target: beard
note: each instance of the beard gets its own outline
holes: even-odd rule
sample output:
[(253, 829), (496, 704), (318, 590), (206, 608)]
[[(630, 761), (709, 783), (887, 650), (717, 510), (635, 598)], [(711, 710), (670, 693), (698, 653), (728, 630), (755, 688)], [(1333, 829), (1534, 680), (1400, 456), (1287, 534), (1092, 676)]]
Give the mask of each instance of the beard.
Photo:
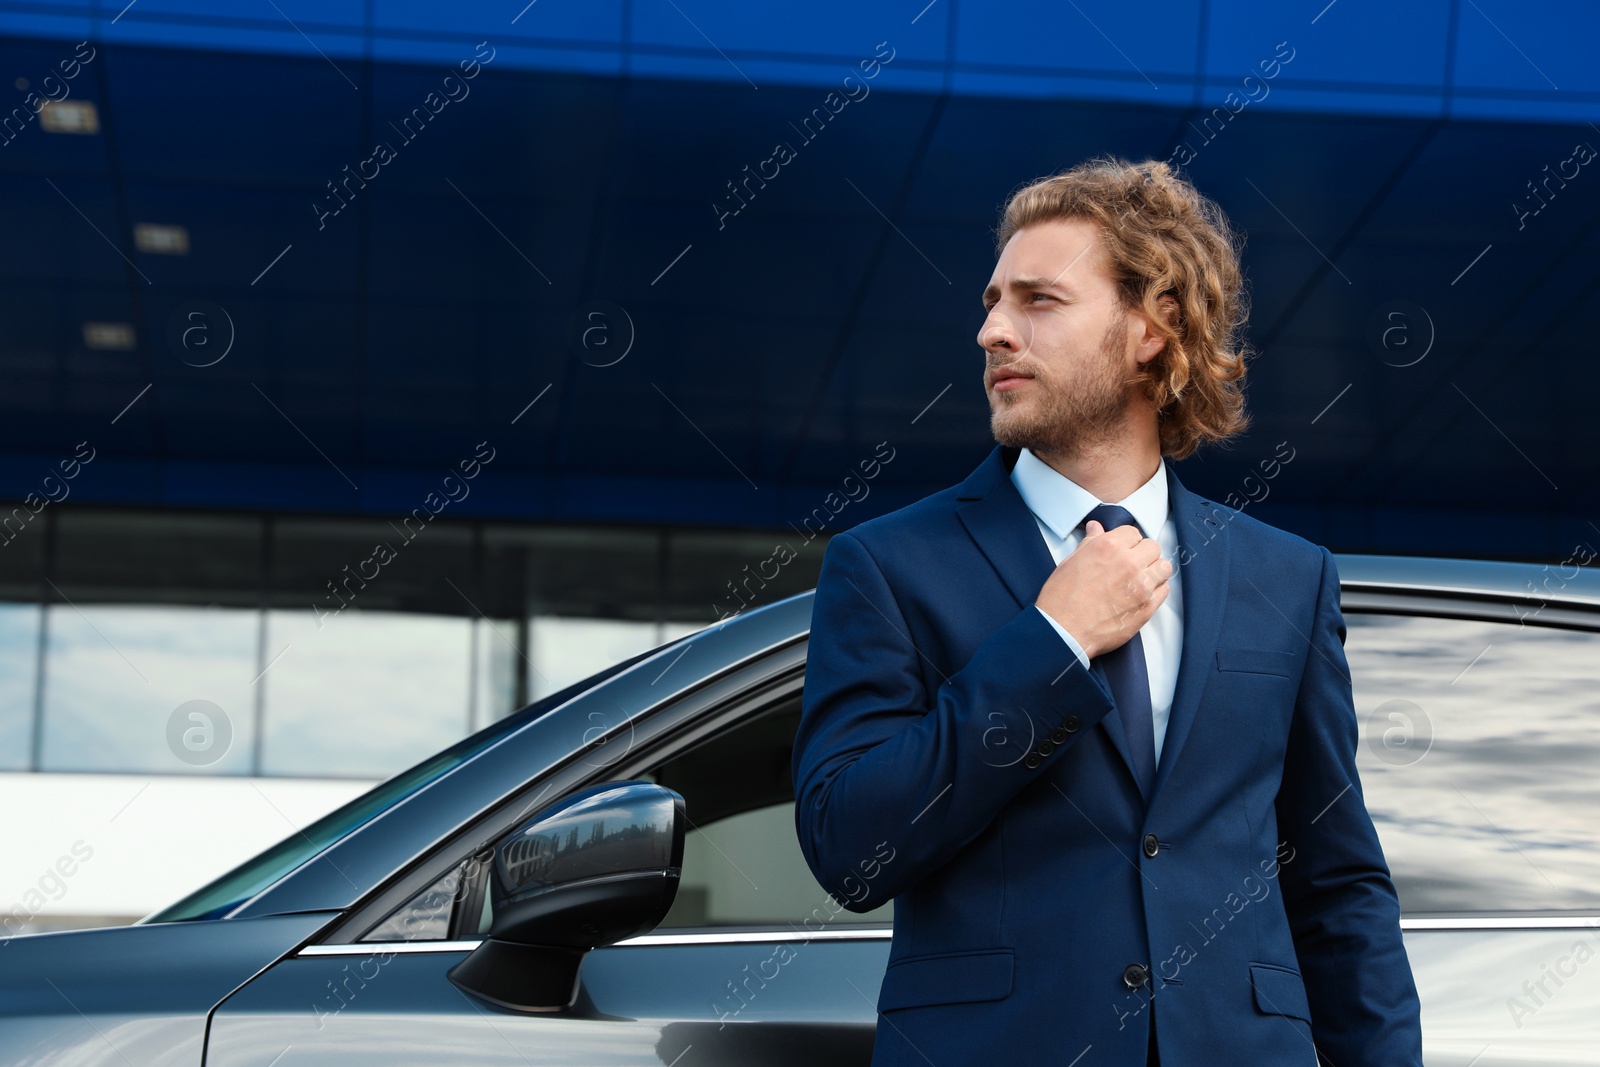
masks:
[(1128, 330), (1126, 315), (1119, 315), (1103, 335), (1097, 355), (1088, 363), (1084, 379), (1070, 389), (1049, 375), (1035, 375), (1032, 388), (1025, 387), (1021, 396), (1003, 392), (992, 394), (991, 431), (1000, 445), (1069, 458), (1080, 458), (1096, 445), (1120, 437), (1135, 383), (1123, 377), (1121, 367)]

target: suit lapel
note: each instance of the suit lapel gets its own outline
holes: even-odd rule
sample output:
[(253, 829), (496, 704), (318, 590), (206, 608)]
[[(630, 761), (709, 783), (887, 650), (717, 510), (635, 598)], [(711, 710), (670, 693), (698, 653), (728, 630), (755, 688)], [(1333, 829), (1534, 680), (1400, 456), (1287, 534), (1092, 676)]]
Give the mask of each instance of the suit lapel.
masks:
[[(1016, 600), (1019, 609), (1031, 606), (1056, 566), (1033, 515), (1009, 478), (1019, 450), (997, 446), (981, 466), (957, 490), (957, 500), (970, 501), (956, 512), (969, 533)], [(1100, 724), (1119, 753), (1131, 779), (1137, 783), (1130, 749), (1120, 716), (1115, 709)], [(1112, 690), (1098, 659), (1091, 660), (1091, 672), (1109, 696)]]
[(1033, 516), (1010, 480), (1010, 469), (1017, 451), (997, 447), (977, 470), (958, 489), (958, 500), (973, 501), (958, 509), (959, 518), (1021, 607), (1032, 604), (1055, 565)]
[(1186, 489), (1168, 463), (1169, 506), (1177, 531), (1178, 547), (1176, 563), (1180, 577), (1182, 600), (1182, 645), (1179, 670), (1152, 795), (1156, 795), (1170, 775), (1191, 730), (1212, 670), (1221, 625), (1230, 564), (1231, 541), (1225, 519), (1226, 511)]

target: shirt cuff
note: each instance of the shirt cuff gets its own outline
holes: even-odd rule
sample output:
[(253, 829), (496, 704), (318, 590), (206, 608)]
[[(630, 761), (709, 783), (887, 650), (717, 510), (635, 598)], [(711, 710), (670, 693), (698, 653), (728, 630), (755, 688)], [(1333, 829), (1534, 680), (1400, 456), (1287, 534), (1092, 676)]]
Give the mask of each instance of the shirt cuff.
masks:
[(1089, 659), (1082, 648), (1066, 629), (1059, 624), (1056, 620), (1041, 608), (1035, 605), (1036, 608), (1044, 617), (1076, 655), (1085, 669), (1089, 669), (1090, 665)]

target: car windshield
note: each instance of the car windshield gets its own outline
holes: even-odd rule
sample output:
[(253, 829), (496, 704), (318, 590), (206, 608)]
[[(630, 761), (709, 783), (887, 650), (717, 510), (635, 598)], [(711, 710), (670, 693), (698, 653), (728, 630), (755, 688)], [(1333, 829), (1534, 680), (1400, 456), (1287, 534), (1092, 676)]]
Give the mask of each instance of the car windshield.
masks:
[(141, 921), (147, 923), (219, 919), (363, 824), (537, 717), (660, 650), (656, 648), (626, 659), (588, 678), (540, 700), (492, 724), (413, 767), (380, 784), (175, 903)]

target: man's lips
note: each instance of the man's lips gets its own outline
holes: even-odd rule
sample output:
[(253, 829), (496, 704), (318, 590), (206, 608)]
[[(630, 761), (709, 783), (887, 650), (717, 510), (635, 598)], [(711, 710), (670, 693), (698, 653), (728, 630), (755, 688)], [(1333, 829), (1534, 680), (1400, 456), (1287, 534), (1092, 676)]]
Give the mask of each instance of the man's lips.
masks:
[(1003, 369), (991, 373), (992, 389), (997, 392), (1016, 389), (1033, 380), (1031, 376), (1008, 370)]

